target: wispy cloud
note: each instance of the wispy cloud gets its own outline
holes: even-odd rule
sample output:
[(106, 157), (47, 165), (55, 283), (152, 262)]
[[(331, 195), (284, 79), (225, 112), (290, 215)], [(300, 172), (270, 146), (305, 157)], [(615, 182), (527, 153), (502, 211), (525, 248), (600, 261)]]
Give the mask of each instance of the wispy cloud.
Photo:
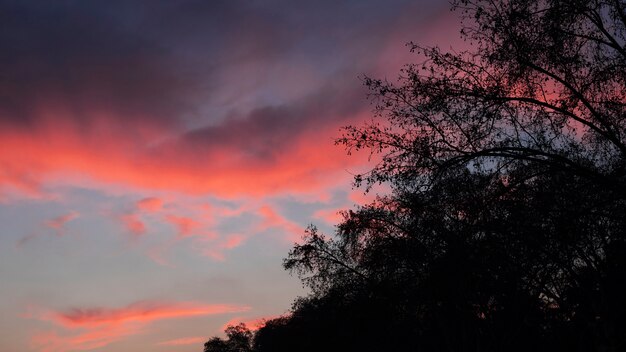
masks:
[(260, 215), (263, 217), (263, 221), (259, 224), (256, 230), (259, 231), (263, 231), (272, 228), (277, 228), (283, 230), (286, 235), (286, 238), (291, 241), (294, 240), (298, 240), (304, 232), (304, 228), (296, 223), (287, 219), (281, 215), (272, 207), (268, 205), (263, 205), (259, 210)]
[[(45, 221), (41, 225), (42, 227), (53, 230), (56, 235), (60, 237), (66, 234), (66, 225), (80, 216), (79, 212), (75, 211), (71, 211), (67, 213), (53, 218)], [(40, 231), (34, 231), (29, 234), (19, 239), (16, 244), (18, 248), (33, 240), (38, 237), (45, 235)]]
[(350, 207), (346, 206), (347, 207), (343, 207), (334, 209), (322, 209), (317, 211), (313, 214), (313, 218), (321, 220), (331, 225), (338, 224), (343, 218), (341, 211)]
[(228, 234), (210, 242), (210, 243), (202, 245), (202, 254), (217, 261), (221, 261), (225, 260), (225, 252), (241, 245), (245, 242), (248, 237), (241, 234)]
[(167, 222), (173, 225), (177, 228), (177, 235), (180, 237), (185, 237), (193, 235), (201, 227), (201, 223), (200, 223), (189, 217), (181, 216), (170, 215), (166, 215), (164, 218), (166, 222)]
[(141, 219), (139, 214), (131, 213), (127, 213), (129, 214), (124, 214), (119, 217), (120, 220), (127, 230), (132, 234), (136, 236), (143, 235), (146, 231), (146, 225)]
[(169, 303), (145, 301), (140, 301), (121, 308), (77, 308), (66, 311), (52, 311), (34, 316), (41, 320), (51, 322), (62, 330), (60, 334), (57, 330), (34, 334), (31, 340), (32, 345), (42, 352), (58, 352), (74, 350), (83, 351), (105, 346), (129, 336), (146, 332), (150, 324), (156, 321), (171, 319), (182, 319), (190, 317), (243, 312), (250, 309), (246, 306), (223, 304), (215, 304), (209, 305), (190, 302)]
[(56, 217), (45, 222), (45, 225), (49, 228), (55, 230), (57, 235), (62, 235), (65, 233), (64, 226), (69, 222), (79, 217), (80, 214), (76, 211), (70, 211), (69, 213), (62, 215)]
[(129, 322), (150, 322), (154, 320), (168, 319), (201, 315), (206, 315), (246, 311), (248, 307), (221, 304), (217, 305), (206, 305), (187, 302), (183, 303), (165, 303), (145, 301), (140, 301), (121, 308), (77, 308), (62, 312), (53, 312), (45, 316), (44, 319), (50, 320), (57, 324), (68, 328), (87, 327), (91, 327), (108, 324), (117, 324)]

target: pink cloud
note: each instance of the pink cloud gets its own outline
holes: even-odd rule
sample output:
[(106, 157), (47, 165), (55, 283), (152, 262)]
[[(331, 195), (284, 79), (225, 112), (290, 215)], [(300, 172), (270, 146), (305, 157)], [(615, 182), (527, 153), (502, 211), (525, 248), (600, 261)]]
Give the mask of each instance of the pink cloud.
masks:
[(266, 322), (273, 319), (280, 317), (281, 316), (266, 316), (262, 317), (254, 317), (250, 318), (240, 317), (235, 317), (229, 320), (224, 324), (222, 325), (221, 330), (225, 330), (228, 326), (232, 325), (236, 325), (240, 323), (244, 324), (251, 330), (257, 330), (265, 326)]
[[(271, 229), (280, 231), (288, 241), (297, 241), (302, 236), (304, 229), (296, 223), (289, 220), (280, 215), (276, 210), (269, 205), (264, 205), (257, 209), (257, 211), (262, 219), (258, 224), (254, 225), (245, 231), (246, 235), (237, 233), (229, 234), (224, 236), (206, 237), (197, 242), (202, 254), (214, 260), (221, 261), (225, 260), (225, 254), (227, 251), (240, 246), (252, 235)], [(236, 209), (235, 213), (238, 214), (248, 210), (255, 209), (255, 207), (246, 206)]]
[(128, 231), (137, 236), (143, 235), (146, 231), (146, 227), (143, 221), (140, 219), (138, 214), (129, 213), (131, 214), (126, 214), (121, 216), (120, 219)]
[[(327, 184), (336, 182), (335, 172), (344, 173), (344, 169), (351, 164), (359, 162), (358, 158), (346, 158), (343, 150), (333, 145), (332, 140), (341, 124), (328, 119), (314, 130), (294, 131), (282, 131), (286, 139), (280, 144), (289, 143), (289, 148), (269, 147), (265, 139), (279, 138), (272, 136), (272, 129), (266, 128), (259, 135), (241, 136), (237, 134), (246, 126), (234, 123), (226, 124), (219, 130), (176, 136), (171, 130), (137, 135), (117, 127), (113, 117), (98, 116), (98, 126), (103, 128), (102, 133), (86, 131), (69, 116), (67, 111), (56, 111), (52, 107), (41, 112), (30, 130), (6, 128), (0, 131), (4, 147), (0, 151), (0, 162), (6, 170), (16, 170), (0, 176), (0, 187), (16, 187), (33, 194), (41, 191), (42, 185), (52, 182), (63, 184), (80, 184), (89, 180), (106, 185), (118, 185), (141, 190), (168, 190), (192, 194), (213, 194), (226, 197), (245, 195), (261, 196), (286, 192), (310, 192), (313, 187), (322, 188)], [(138, 202), (137, 206), (146, 211), (156, 211), (163, 206), (162, 200), (149, 198)], [(202, 133), (212, 135), (218, 132), (227, 134), (222, 144), (205, 137)], [(270, 118), (251, 116), (251, 127), (259, 126), (261, 120)], [(320, 138), (329, 143), (319, 143)], [(275, 114), (283, 114), (280, 109)]]
[(164, 218), (166, 222), (170, 223), (176, 227), (178, 232), (177, 235), (181, 237), (191, 236), (196, 232), (201, 225), (200, 223), (188, 217), (171, 215), (166, 215)]
[[(169, 319), (180, 319), (198, 316), (243, 312), (249, 310), (249, 307), (236, 305), (220, 304), (207, 305), (190, 302), (170, 303), (140, 301), (121, 308), (82, 308), (61, 312), (48, 312), (37, 316), (40, 320), (53, 322), (57, 327), (63, 329), (62, 333), (52, 331), (34, 334), (31, 339), (31, 344), (41, 352), (61, 352), (73, 350), (83, 351), (103, 347), (132, 335), (143, 333), (152, 322)], [(29, 316), (36, 316), (31, 313)]]
[(215, 206), (211, 208), (211, 213), (221, 217), (229, 217), (238, 216), (249, 210), (249, 207), (245, 206), (228, 207), (226, 206)]
[[(342, 148), (332, 145), (340, 126), (363, 120), (372, 114), (354, 72), (393, 73), (412, 56), (402, 45), (412, 39), (449, 43), (451, 38), (458, 38), (458, 29), (450, 24), (458, 22), (445, 10), (430, 13), (423, 21), (415, 21), (415, 16), (401, 15), (393, 19), (393, 26), (367, 28), (376, 32), (375, 40), (366, 35), (351, 40), (346, 55), (360, 59), (336, 70), (345, 76), (327, 76), (309, 62), (277, 60), (271, 52), (292, 47), (275, 44), (291, 37), (276, 29), (255, 31), (254, 42), (237, 48), (235, 56), (246, 59), (220, 68), (219, 77), (226, 79), (214, 93), (226, 100), (235, 99), (235, 106), (245, 105), (242, 111), (228, 111), (217, 119), (206, 118), (203, 126), (190, 131), (185, 116), (215, 102), (200, 94), (195, 79), (181, 78), (168, 60), (165, 66), (160, 55), (118, 57), (111, 63), (105, 54), (92, 57), (107, 64), (81, 66), (80, 73), (69, 84), (73, 90), (57, 89), (68, 85), (66, 77), (55, 75), (31, 75), (33, 62), (21, 62), (11, 74), (25, 70), (33, 80), (30, 84), (18, 84), (12, 97), (22, 109), (2, 109), (3, 123), (0, 134), (3, 144), (0, 154), (0, 187), (17, 188), (26, 193), (36, 194), (51, 181), (73, 184), (76, 179), (85, 179), (109, 186), (116, 185), (144, 190), (162, 190), (233, 197), (244, 195), (259, 196), (317, 191), (345, 181), (336, 177), (351, 167), (366, 162), (367, 157), (346, 157)], [(247, 102), (246, 95), (258, 93), (256, 89), (269, 89), (285, 104), (258, 106)], [(163, 206), (156, 201), (137, 205), (148, 211), (156, 211)], [(132, 74), (120, 74), (119, 63), (132, 70)], [(247, 88), (242, 96), (242, 82), (257, 82)], [(225, 63), (234, 52), (226, 50), (223, 58)], [(294, 74), (266, 75), (270, 72), (290, 72)], [(413, 8), (421, 5), (410, 5), (405, 14), (413, 13)]]
[(155, 197), (145, 197), (134, 203), (134, 209), (126, 213), (119, 216), (118, 218), (122, 223), (128, 232), (137, 237), (146, 233), (147, 227), (142, 215), (148, 216), (149, 213), (155, 213), (161, 211), (164, 203), (162, 199)]
[(313, 215), (313, 217), (322, 220), (327, 223), (331, 225), (339, 224), (343, 220), (343, 216), (341, 215), (340, 211), (345, 210), (345, 208), (340, 208), (338, 209), (323, 209), (316, 211)]
[(163, 206), (163, 200), (160, 199), (155, 197), (149, 197), (139, 200), (136, 204), (136, 206), (138, 210), (146, 212), (157, 212), (161, 210)]
[(136, 326), (117, 326), (113, 325), (104, 327), (96, 330), (90, 330), (75, 334), (60, 334), (54, 331), (43, 332), (34, 334), (30, 339), (31, 346), (41, 352), (56, 352), (79, 351), (85, 351), (103, 347), (120, 340), (126, 337), (138, 334), (142, 332), (141, 328)]
[(273, 208), (268, 205), (263, 205), (259, 210), (260, 215), (265, 219), (257, 226), (256, 231), (263, 231), (272, 228), (280, 228), (284, 230), (288, 236), (288, 239), (296, 241), (301, 237), (304, 232), (304, 228), (297, 224), (285, 218), (276, 212)]
[(243, 244), (248, 237), (238, 234), (229, 234), (212, 243), (206, 248), (201, 252), (206, 256), (218, 261), (222, 261), (226, 258), (224, 252), (231, 249), (235, 248)]
[(88, 327), (109, 324), (116, 324), (128, 322), (149, 322), (155, 320), (167, 319), (202, 315), (206, 315), (246, 311), (248, 307), (228, 305), (202, 305), (188, 302), (184, 303), (164, 303), (144, 301), (140, 301), (122, 308), (97, 308), (73, 309), (66, 312), (52, 312), (44, 318), (50, 320), (57, 324), (67, 328)]
[(240, 245), (244, 242), (245, 238), (244, 236), (238, 235), (234, 234), (236, 235), (231, 235), (227, 237), (223, 243), (223, 248), (227, 249), (231, 249), (236, 247)]
[(45, 197), (41, 184), (41, 180), (34, 176), (37, 172), (33, 173), (31, 169), (26, 168), (22, 165), (4, 165), (0, 169), (0, 186), (4, 184), (4, 189), (0, 189), (0, 200), (4, 200), (9, 192), (7, 191), (13, 191), (22, 194), (29, 198), (33, 198), (37, 199)]
[(45, 225), (50, 228), (55, 230), (58, 235), (64, 235), (64, 226), (69, 222), (79, 217), (79, 213), (75, 211), (72, 211), (68, 213), (54, 218), (46, 221)]

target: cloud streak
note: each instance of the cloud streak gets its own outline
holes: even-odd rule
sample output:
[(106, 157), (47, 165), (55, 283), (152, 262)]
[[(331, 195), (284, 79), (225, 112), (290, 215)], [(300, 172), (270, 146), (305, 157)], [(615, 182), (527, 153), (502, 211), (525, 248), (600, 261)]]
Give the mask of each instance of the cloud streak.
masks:
[(256, 231), (264, 231), (271, 228), (283, 230), (287, 235), (287, 239), (293, 242), (299, 240), (304, 232), (304, 228), (280, 215), (275, 209), (268, 205), (265, 205), (259, 209), (259, 213), (263, 216), (263, 220), (257, 227)]
[(64, 234), (64, 226), (69, 222), (79, 217), (79, 213), (75, 211), (70, 211), (69, 213), (62, 215), (46, 221), (45, 225), (50, 228), (56, 231), (59, 236)]
[(30, 343), (41, 352), (57, 352), (75, 350), (79, 351), (92, 349), (106, 346), (130, 336), (146, 332), (150, 324), (157, 321), (172, 319), (181, 319), (200, 316), (245, 312), (250, 308), (246, 306), (223, 304), (214, 304), (210, 305), (187, 302), (170, 303), (146, 301), (140, 301), (121, 308), (77, 308), (66, 311), (58, 311), (47, 312), (38, 316), (40, 320), (51, 322), (58, 327), (62, 328), (62, 332), (51, 331), (34, 334)]
[(187, 302), (179, 303), (165, 303), (145, 301), (140, 301), (121, 308), (78, 308), (63, 312), (53, 312), (43, 318), (66, 328), (91, 327), (112, 324), (119, 324), (131, 322), (150, 322), (156, 320), (168, 319), (204, 315), (208, 315), (228, 313), (245, 311), (250, 308), (244, 306), (224, 305), (205, 305)]

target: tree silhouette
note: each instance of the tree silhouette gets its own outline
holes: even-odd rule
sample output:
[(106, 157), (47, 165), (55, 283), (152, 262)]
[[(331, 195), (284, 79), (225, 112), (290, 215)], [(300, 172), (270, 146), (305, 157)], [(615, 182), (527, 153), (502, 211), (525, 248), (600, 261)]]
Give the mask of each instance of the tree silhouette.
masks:
[(626, 95), (626, 4), (621, 0), (459, 1), (453, 7), (464, 16), (463, 37), (472, 43), (472, 51), (452, 53), (413, 44), (409, 45), (424, 61), (404, 67), (397, 82), (366, 78), (376, 110), (372, 121), (359, 126), (347, 126), (338, 142), (350, 153), (365, 149), (380, 159), (370, 172), (355, 177), (355, 185), (368, 188), (377, 183), (388, 183), (392, 192), (354, 210), (346, 211), (332, 239), (323, 235), (310, 226), (301, 244), (294, 246), (283, 266), (298, 275), (312, 292), (296, 301), (289, 316), (269, 321), (254, 337), (254, 351), (321, 350), (372, 351), (388, 350), (457, 351), (616, 351), (626, 349)]
[(442, 52), (437, 48), (425, 48), (412, 44), (410, 48), (427, 58), (421, 63), (408, 65), (403, 69), (398, 85), (368, 77), (365, 82), (372, 90), (378, 116), (383, 118), (365, 126), (347, 127), (345, 136), (338, 141), (351, 149), (369, 148), (384, 155), (383, 160), (365, 179), (370, 182), (385, 181), (394, 176), (394, 182), (404, 174), (412, 180), (416, 175), (428, 178), (444, 168), (472, 163), (487, 172), (505, 171), (522, 165), (533, 164), (545, 170), (561, 169), (623, 191), (626, 146), (624, 142), (624, 91), (626, 56), (625, 43), (624, 3), (617, 1), (542, 1), (515, 0), (499, 2), (477, 1), (458, 1), (455, 6), (473, 20), (474, 26), (464, 28), (465, 38), (474, 43), (475, 51), (456, 54)]
[(226, 327), (225, 332), (227, 336), (227, 340), (224, 340), (218, 337), (211, 338), (204, 346), (204, 352), (248, 352), (252, 351), (252, 343), (253, 333), (247, 328), (245, 324), (241, 323), (237, 325), (230, 325)]

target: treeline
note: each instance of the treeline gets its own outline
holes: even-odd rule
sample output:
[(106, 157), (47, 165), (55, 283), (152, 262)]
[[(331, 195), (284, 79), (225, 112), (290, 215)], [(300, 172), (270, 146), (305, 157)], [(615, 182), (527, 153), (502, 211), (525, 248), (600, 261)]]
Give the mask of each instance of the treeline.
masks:
[(471, 52), (451, 53), (410, 45), (423, 61), (405, 66), (397, 82), (365, 78), (375, 105), (375, 119), (361, 126), (347, 126), (338, 141), (350, 152), (364, 150), (378, 154), (381, 160), (369, 173), (355, 177), (355, 185), (368, 188), (377, 183), (388, 184), (393, 191), (344, 214), (332, 237), (326, 237), (310, 226), (301, 243), (295, 246), (283, 263), (286, 269), (297, 274), (310, 289), (310, 295), (296, 299), (289, 315), (269, 321), (254, 334), (242, 325), (227, 328), (227, 339), (214, 338), (205, 343), (205, 352), (226, 351), (551, 351), (626, 351), (626, 4), (622, 1), (509, 0), (505, 1), (456, 1), (454, 7), (464, 17), (463, 37), (474, 44)]

